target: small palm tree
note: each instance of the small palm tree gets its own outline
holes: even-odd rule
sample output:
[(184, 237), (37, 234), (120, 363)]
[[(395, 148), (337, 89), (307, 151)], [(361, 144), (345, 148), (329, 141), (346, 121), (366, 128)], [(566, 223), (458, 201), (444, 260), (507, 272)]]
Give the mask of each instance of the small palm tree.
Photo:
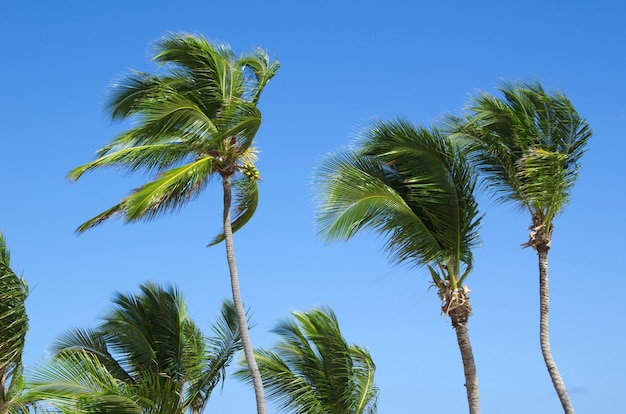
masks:
[(543, 357), (550, 376), (565, 412), (574, 413), (567, 391), (551, 352), (548, 321), (549, 313), (548, 254), (551, 247), (555, 216), (559, 215), (568, 203), (571, 190), (578, 176), (579, 161), (593, 132), (586, 121), (579, 116), (569, 99), (562, 93), (547, 93), (539, 82), (504, 82), (500, 89), (503, 99), (487, 94), (481, 94), (474, 99), (469, 108), (471, 112), (466, 120), (453, 119), (458, 136), (468, 139), (475, 156), (476, 162), (499, 201), (515, 203), (531, 214), (530, 240), (522, 246), (531, 247), (537, 252), (539, 264), (540, 308), (540, 341)]
[[(271, 350), (256, 350), (255, 354), (269, 398), (286, 412), (297, 414), (375, 414), (377, 404), (378, 390), (374, 383), (375, 366), (369, 352), (357, 345), (348, 345), (341, 333), (336, 315), (331, 309), (324, 308), (303, 312), (293, 312), (293, 319), (281, 322), (272, 331), (281, 337), (281, 341)], [(241, 370), (235, 374), (249, 381), (250, 377), (247, 370)]]
[(75, 329), (61, 336), (55, 345), (55, 357), (33, 373), (32, 391), (62, 411), (91, 413), (104, 412), (181, 414), (185, 412), (201, 413), (214, 389), (225, 378), (225, 369), (241, 346), (236, 314), (232, 302), (223, 302), (221, 314), (213, 328), (214, 336), (207, 339), (189, 316), (181, 292), (171, 287), (165, 289), (151, 283), (141, 285), (139, 294), (116, 294), (113, 308), (97, 329)]
[[(153, 180), (137, 189), (118, 204), (81, 225), (77, 231), (83, 232), (112, 217), (123, 216), (127, 222), (152, 219), (159, 215), (177, 210), (204, 190), (212, 177), (220, 177), (223, 189), (223, 233), (216, 237), (211, 244), (225, 241), (233, 298), (239, 321), (244, 352), (254, 380), (258, 414), (266, 412), (262, 383), (253, 355), (244, 308), (241, 297), (232, 234), (242, 227), (251, 217), (256, 209), (258, 197), (257, 182), (260, 178), (254, 164), (256, 159), (253, 139), (261, 124), (261, 115), (257, 104), (263, 89), (279, 68), (278, 61), (270, 62), (266, 53), (262, 49), (237, 57), (227, 45), (211, 43), (202, 37), (185, 34), (171, 34), (159, 40), (154, 60), (164, 66), (166, 73), (157, 75), (135, 71), (113, 87), (108, 106), (113, 120), (135, 119), (136, 126), (119, 135), (108, 145), (98, 151), (96, 160), (74, 169), (69, 174), (69, 179), (76, 180), (85, 172), (102, 167), (118, 166), (131, 172), (139, 170), (157, 173)], [(232, 204), (236, 213), (231, 217)]]
[(2, 233), (0, 231), (0, 414), (20, 414), (29, 412), (29, 407), (34, 408), (34, 404), (26, 397), (23, 373), (22, 355), (24, 350), (26, 334), (28, 330), (28, 319), (25, 307), (25, 303), (28, 293), (28, 287), (23, 278), (17, 276), (10, 267), (10, 253)]
[(459, 149), (439, 131), (415, 126), (404, 120), (385, 122), (379, 121), (365, 131), (356, 148), (330, 157), (322, 164), (317, 173), (317, 179), (321, 196), (318, 218), (320, 232), (327, 241), (349, 239), (362, 230), (370, 229), (386, 238), (385, 248), (394, 263), (408, 263), (415, 266), (426, 266), (429, 270), (442, 302), (442, 312), (449, 316), (456, 333), (463, 362), (470, 413), (479, 413), (479, 390), (474, 359), (467, 328), (468, 319), (471, 313), (468, 288), (464, 284), (472, 268), (472, 249), (478, 242), (478, 228), (480, 219), (474, 194), (476, 179), (472, 169)]

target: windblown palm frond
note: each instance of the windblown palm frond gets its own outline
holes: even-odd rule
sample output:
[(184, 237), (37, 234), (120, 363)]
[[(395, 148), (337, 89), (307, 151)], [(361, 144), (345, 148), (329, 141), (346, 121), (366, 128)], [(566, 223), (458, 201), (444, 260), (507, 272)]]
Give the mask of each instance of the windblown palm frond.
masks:
[(22, 397), (24, 393), (22, 356), (24, 349), (26, 336), (28, 329), (28, 317), (26, 312), (25, 303), (28, 293), (28, 287), (24, 279), (16, 275), (10, 267), (10, 253), (2, 233), (0, 231), (0, 409), (10, 413), (28, 412), (29, 402)]
[(107, 369), (94, 354), (86, 350), (77, 349), (73, 352), (64, 352), (55, 356), (44, 365), (39, 366), (31, 375), (30, 384), (33, 391), (42, 399), (62, 412), (74, 412), (95, 413), (100, 412), (113, 413), (113, 412), (138, 414), (143, 412), (139, 399), (130, 385), (120, 381), (111, 375)]
[[(354, 413), (375, 413), (378, 390), (374, 384), (375, 366), (369, 353), (361, 347), (348, 345), (341, 334), (336, 316), (332, 310), (324, 308), (305, 312), (293, 312), (293, 319), (281, 322), (273, 331), (281, 337), (281, 341), (271, 350), (256, 350), (255, 354), (269, 398), (285, 411), (297, 414), (312, 413)], [(248, 371), (240, 370), (236, 375), (249, 381)]]

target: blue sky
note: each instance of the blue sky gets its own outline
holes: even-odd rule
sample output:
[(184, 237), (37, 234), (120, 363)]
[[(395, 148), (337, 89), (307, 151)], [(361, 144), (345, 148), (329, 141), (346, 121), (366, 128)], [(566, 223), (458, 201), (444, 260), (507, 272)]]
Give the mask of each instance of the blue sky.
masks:
[[(407, 1), (311, 2), (93, 1), (30, 2), (5, 0), (0, 6), (0, 33), (3, 43), (0, 70), (0, 173), (3, 188), (0, 209), (0, 228), (11, 247), (13, 268), (25, 277), (32, 289), (27, 304), (31, 323), (24, 360), (29, 366), (44, 358), (53, 339), (68, 328), (93, 326), (107, 309), (114, 291), (132, 292), (145, 280), (176, 284), (185, 294), (193, 318), (207, 330), (223, 298), (230, 295), (223, 246), (204, 247), (220, 229), (221, 189), (217, 184), (179, 213), (152, 222), (126, 225), (114, 220), (77, 238), (73, 230), (82, 222), (114, 204), (147, 177), (124, 176), (113, 170), (90, 173), (73, 185), (64, 178), (69, 170), (92, 159), (93, 153), (127, 125), (110, 124), (101, 110), (106, 86), (131, 69), (156, 71), (149, 59), (151, 42), (169, 31), (200, 33), (211, 39), (229, 42), (237, 53), (261, 45), (282, 63), (278, 74), (267, 87), (260, 103), (264, 121), (256, 140), (261, 151), (258, 167), (263, 178), (260, 206), (254, 219), (234, 237), (244, 300), (254, 313), (253, 344), (269, 348), (276, 339), (268, 330), (292, 310), (327, 305), (335, 309), (346, 339), (369, 349), (377, 365), (376, 382), (380, 389), (379, 413), (457, 413), (467, 411), (461, 360), (451, 324), (440, 314), (438, 300), (424, 270), (390, 266), (376, 237), (364, 234), (347, 243), (324, 245), (314, 232), (314, 196), (310, 180), (320, 157), (350, 142), (371, 119), (404, 116), (418, 123), (431, 124), (448, 112), (458, 113), (476, 90), (494, 92), (501, 79), (540, 80), (545, 87), (563, 90), (595, 131), (569, 206), (557, 220), (550, 260), (552, 349), (578, 413), (626, 412), (623, 304), (619, 282), (625, 275), (620, 259), (623, 252), (626, 108), (625, 7), (618, 1), (553, 0), (518, 2)], [(527, 238), (528, 216), (507, 205), (494, 205), (481, 196), (483, 245), (475, 251), (475, 269), (469, 279), (474, 313), (469, 325), (478, 370), (483, 413), (555, 413), (561, 410), (541, 358), (538, 340), (538, 296), (536, 255), (519, 247)], [(214, 393), (206, 412), (247, 413), (254, 411), (254, 398), (247, 386), (229, 377), (222, 393)]]

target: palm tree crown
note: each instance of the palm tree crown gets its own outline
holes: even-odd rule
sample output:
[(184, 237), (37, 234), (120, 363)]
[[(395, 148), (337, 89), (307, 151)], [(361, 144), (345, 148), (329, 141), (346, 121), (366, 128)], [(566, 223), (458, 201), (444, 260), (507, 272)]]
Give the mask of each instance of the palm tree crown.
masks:
[(253, 139), (261, 123), (261, 114), (256, 105), (265, 86), (280, 68), (277, 61), (270, 63), (267, 55), (262, 49), (237, 57), (227, 45), (209, 42), (202, 37), (183, 34), (171, 34), (157, 41), (154, 60), (163, 66), (165, 73), (158, 75), (141, 72), (133, 72), (114, 85), (107, 100), (107, 108), (113, 120), (134, 119), (138, 125), (118, 135), (110, 144), (97, 151), (97, 159), (70, 171), (68, 177), (74, 181), (87, 171), (103, 167), (116, 166), (130, 172), (140, 170), (158, 173), (153, 180), (137, 189), (120, 203), (81, 225), (77, 231), (82, 232), (114, 216), (123, 215), (126, 221), (148, 220), (164, 213), (177, 210), (200, 193), (205, 188), (214, 173), (229, 178), (238, 173), (235, 187), (240, 190), (239, 209), (232, 229), (237, 230), (251, 217), (256, 207), (258, 173), (254, 167), (255, 157)]
[(379, 122), (365, 131), (357, 148), (327, 158), (321, 165), (316, 176), (322, 198), (318, 216), (319, 231), (326, 240), (349, 239), (361, 230), (370, 229), (385, 236), (385, 249), (395, 263), (410, 263), (415, 266), (427, 266), (434, 272), (435, 284), (447, 278), (455, 287), (464, 281), (472, 266), (472, 248), (479, 243), (478, 228), (480, 221), (474, 190), (476, 181), (467, 161), (459, 149), (440, 132), (416, 126), (404, 120)]
[(531, 213), (535, 227), (543, 225), (550, 233), (553, 220), (567, 205), (572, 188), (578, 176), (580, 161), (592, 132), (586, 121), (580, 117), (567, 97), (559, 92), (548, 93), (539, 82), (504, 82), (499, 90), (504, 94), (502, 99), (489, 94), (482, 94), (476, 97), (469, 107), (471, 114), (457, 129), (461, 136), (469, 139), (477, 155), (474, 159), (484, 174), (488, 184), (500, 201), (514, 201)]
[(35, 372), (33, 378), (33, 391), (60, 409), (70, 411), (78, 409), (82, 412), (155, 413), (181, 414), (185, 412), (200, 413), (216, 385), (225, 379), (225, 370), (235, 352), (241, 348), (237, 319), (232, 303), (224, 302), (220, 316), (214, 326), (214, 337), (206, 338), (187, 313), (185, 302), (179, 291), (172, 287), (165, 289), (150, 282), (140, 286), (140, 294), (115, 294), (113, 309), (96, 329), (74, 329), (61, 336), (55, 344), (55, 357)]
[[(269, 398), (287, 412), (298, 414), (371, 414), (376, 412), (378, 390), (374, 384), (375, 365), (369, 353), (364, 349), (355, 345), (349, 345), (342, 336), (335, 313), (331, 309), (323, 308), (304, 312), (293, 312), (293, 318), (280, 323), (272, 330), (281, 337), (281, 341), (271, 350), (256, 350), (255, 354)], [(249, 380), (248, 370), (241, 370), (236, 374)]]

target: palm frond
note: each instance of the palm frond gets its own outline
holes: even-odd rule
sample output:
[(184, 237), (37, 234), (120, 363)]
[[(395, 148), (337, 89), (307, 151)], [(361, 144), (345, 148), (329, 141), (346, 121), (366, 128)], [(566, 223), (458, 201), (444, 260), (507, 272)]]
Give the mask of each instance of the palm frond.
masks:
[(81, 177), (85, 172), (102, 167), (118, 166), (130, 172), (133, 172), (141, 169), (149, 172), (154, 170), (160, 171), (184, 160), (188, 155), (188, 149), (181, 145), (177, 146), (170, 143), (157, 144), (137, 146), (120, 149), (102, 156), (93, 161), (73, 169), (69, 172), (67, 177), (74, 182)]
[(160, 174), (158, 178), (153, 181), (142, 186), (124, 200), (126, 209), (125, 221), (150, 220), (161, 214), (179, 209), (188, 201), (198, 196), (207, 184), (213, 167), (213, 158), (206, 157), (180, 167), (173, 168)]
[(98, 359), (101, 364), (105, 367), (109, 373), (119, 380), (129, 382), (135, 381), (131, 376), (119, 363), (111, 353), (106, 339), (98, 329), (71, 329), (58, 337), (54, 343), (52, 349), (55, 354), (64, 354), (88, 352)]
[(267, 53), (262, 49), (258, 48), (251, 53), (243, 56), (239, 59), (237, 63), (248, 69), (251, 74), (247, 79), (253, 78), (252, 82), (246, 82), (246, 84), (250, 86), (244, 95), (245, 99), (254, 104), (258, 102), (260, 96), (266, 85), (275, 75), (280, 67), (279, 61), (274, 61), (270, 63)]
[(88, 230), (101, 224), (108, 219), (119, 216), (124, 216), (126, 207), (124, 201), (114, 206), (81, 224), (76, 230), (76, 234), (80, 234), (87, 230)]
[(3, 262), (6, 266), (10, 266), (10, 251), (7, 246), (6, 241), (1, 231), (0, 234), (0, 262)]
[(28, 295), (28, 287), (24, 279), (17, 276), (7, 264), (10, 259), (2, 233), (0, 233), (0, 240), (2, 244), (0, 248), (2, 256), (0, 262), (0, 374), (0, 387), (10, 385), (4, 381), (10, 380), (12, 375), (20, 370), (22, 366), (22, 356), (25, 344), (25, 340), (29, 325), (25, 306), (25, 302)]
[(192, 384), (187, 393), (188, 404), (194, 406), (201, 412), (215, 387), (221, 382), (223, 384), (226, 378), (226, 368), (231, 362), (236, 352), (242, 349), (238, 320), (233, 302), (225, 299), (222, 304), (221, 312), (213, 325), (213, 337), (203, 338), (202, 343), (203, 353), (197, 355), (201, 358), (195, 366), (200, 368), (193, 376)]
[(90, 413), (105, 412), (131, 413), (135, 414), (142, 412), (138, 403), (132, 396), (129, 388), (112, 376), (94, 355), (86, 351), (63, 353), (56, 356), (44, 364), (39, 366), (31, 373), (29, 384), (32, 394), (56, 407), (63, 412), (69, 411)]
[(78, 234), (100, 224), (111, 217), (124, 216), (126, 222), (145, 220), (150, 220), (162, 214), (180, 209), (188, 201), (198, 196), (208, 183), (213, 165), (213, 160), (209, 158), (203, 158), (179, 167), (170, 169), (160, 174), (155, 180), (144, 185), (125, 198), (118, 204), (84, 223), (77, 230)]

